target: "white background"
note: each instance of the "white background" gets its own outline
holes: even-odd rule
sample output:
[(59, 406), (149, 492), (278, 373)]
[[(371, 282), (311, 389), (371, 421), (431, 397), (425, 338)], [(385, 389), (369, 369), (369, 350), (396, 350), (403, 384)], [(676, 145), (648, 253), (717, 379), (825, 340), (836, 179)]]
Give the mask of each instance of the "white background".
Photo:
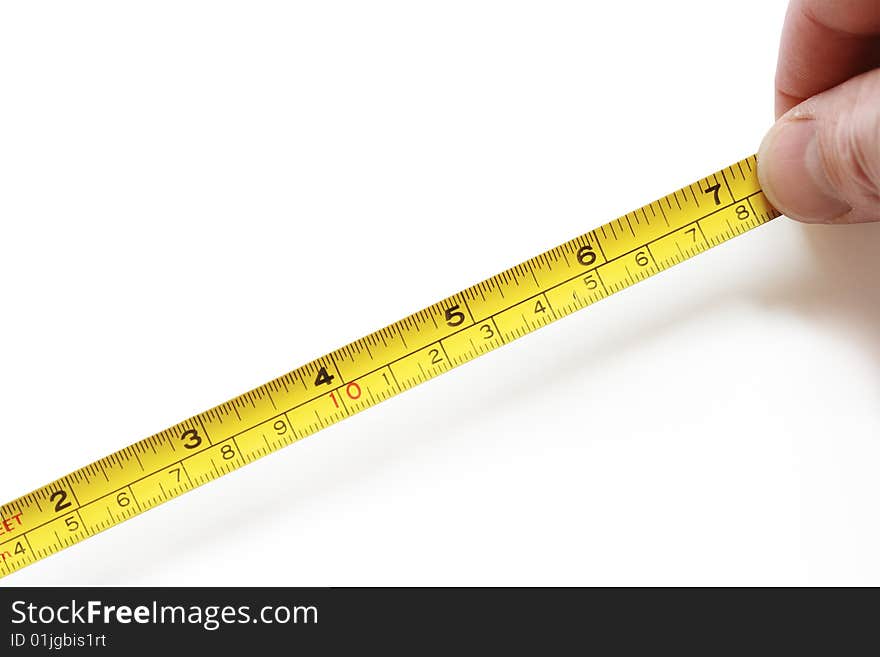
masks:
[[(4, 3), (0, 16), (0, 501), (14, 498), (754, 152), (772, 119), (772, 79), (785, 2), (631, 2), (173, 2)], [(4, 584), (566, 585), (699, 584), (880, 584), (878, 369), (880, 365), (879, 227), (807, 228), (783, 218), (479, 360), (5, 579)]]

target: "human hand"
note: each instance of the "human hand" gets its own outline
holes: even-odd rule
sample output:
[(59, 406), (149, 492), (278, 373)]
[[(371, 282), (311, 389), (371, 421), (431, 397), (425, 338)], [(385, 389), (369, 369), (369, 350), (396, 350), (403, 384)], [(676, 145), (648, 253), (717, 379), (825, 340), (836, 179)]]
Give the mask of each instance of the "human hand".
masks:
[(845, 223), (880, 221), (880, 46), (880, 2), (876, 0), (791, 0), (783, 31), (776, 80), (776, 123), (765, 138), (758, 155), (759, 174), (764, 192), (778, 210), (793, 218), (812, 223)]

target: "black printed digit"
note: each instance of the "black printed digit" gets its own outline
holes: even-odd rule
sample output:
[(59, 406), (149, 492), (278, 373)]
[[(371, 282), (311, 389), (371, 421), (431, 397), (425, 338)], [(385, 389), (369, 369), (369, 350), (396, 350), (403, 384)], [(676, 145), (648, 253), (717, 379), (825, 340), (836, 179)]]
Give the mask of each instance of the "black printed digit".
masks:
[(60, 512), (72, 506), (71, 502), (67, 500), (67, 493), (63, 490), (59, 490), (52, 493), (49, 500), (56, 503), (54, 507), (55, 512)]

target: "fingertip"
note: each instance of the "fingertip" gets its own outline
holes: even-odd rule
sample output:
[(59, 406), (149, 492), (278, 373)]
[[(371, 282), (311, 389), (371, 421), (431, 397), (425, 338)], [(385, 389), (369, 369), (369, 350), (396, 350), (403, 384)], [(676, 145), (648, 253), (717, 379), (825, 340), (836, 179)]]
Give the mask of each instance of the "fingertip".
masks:
[(849, 212), (851, 207), (835, 195), (823, 172), (818, 150), (817, 121), (810, 118), (783, 118), (773, 126), (761, 144), (758, 155), (758, 173), (763, 191), (771, 205), (790, 218), (809, 223), (825, 223), (833, 221)]

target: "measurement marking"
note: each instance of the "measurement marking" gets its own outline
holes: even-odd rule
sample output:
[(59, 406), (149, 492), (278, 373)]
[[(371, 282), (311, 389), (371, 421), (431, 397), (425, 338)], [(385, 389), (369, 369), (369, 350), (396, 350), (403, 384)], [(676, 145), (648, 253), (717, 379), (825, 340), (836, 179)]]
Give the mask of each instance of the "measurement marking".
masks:
[[(736, 202), (734, 195), (730, 186), (729, 182), (728, 182), (723, 170), (720, 173), (732, 201), (732, 202)], [(717, 175), (716, 177), (716, 185), (717, 183)]]

